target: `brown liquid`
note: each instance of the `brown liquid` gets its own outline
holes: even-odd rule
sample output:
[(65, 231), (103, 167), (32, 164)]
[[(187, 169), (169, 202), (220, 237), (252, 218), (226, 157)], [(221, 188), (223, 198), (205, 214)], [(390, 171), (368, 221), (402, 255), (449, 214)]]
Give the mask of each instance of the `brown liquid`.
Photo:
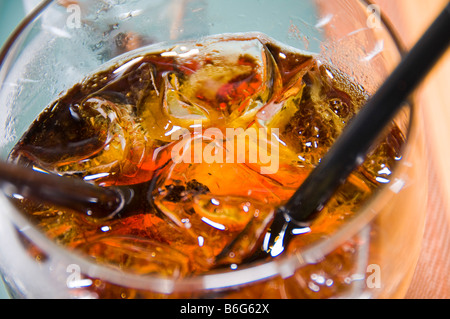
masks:
[[(22, 200), (16, 204), (35, 218), (40, 228), (57, 243), (81, 252), (96, 262), (137, 274), (157, 274), (178, 278), (204, 273), (218, 267), (238, 268), (241, 260), (259, 248), (272, 218), (274, 208), (284, 203), (294, 192), (324, 155), (345, 126), (367, 99), (367, 93), (344, 75), (310, 56), (286, 48), (263, 36), (244, 36), (208, 38), (198, 43), (181, 44), (169, 49), (137, 55), (85, 79), (44, 110), (10, 154), (10, 161), (69, 177), (82, 178), (103, 186), (140, 184), (148, 188), (142, 192), (142, 205), (131, 215), (108, 221), (93, 219), (81, 214)], [(363, 165), (353, 173), (309, 228), (295, 237), (285, 251), (291, 253), (330, 235), (351, 217), (380, 184), (387, 182), (404, 140), (402, 133), (394, 124), (388, 134), (371, 153)], [(257, 145), (247, 144), (243, 162), (238, 162), (236, 157), (227, 163), (226, 155), (231, 150), (204, 137), (208, 129), (216, 128), (226, 136), (226, 128), (262, 129), (278, 129), (278, 169), (272, 174), (261, 174), (264, 164), (261, 157), (252, 162), (251, 157), (261, 146), (258, 142), (272, 136), (258, 136)], [(190, 162), (174, 163), (172, 151), (183, 142), (190, 151), (197, 149), (202, 156), (223, 150), (223, 160), (210, 163), (195, 160), (195, 152), (189, 155)], [(90, 288), (102, 297), (133, 297), (142, 292), (118, 287), (96, 280)], [(302, 295), (288, 282), (274, 280), (267, 296), (276, 296), (277, 285), (285, 285), (294, 298)], [(342, 270), (352, 264), (352, 254), (347, 251), (335, 253), (340, 262), (334, 266)], [(269, 286), (249, 290), (233, 296), (259, 297)], [(225, 258), (215, 258), (237, 237), (238, 242)], [(183, 128), (189, 133), (174, 141), (172, 133), (180, 132)], [(340, 289), (337, 278), (333, 289)]]

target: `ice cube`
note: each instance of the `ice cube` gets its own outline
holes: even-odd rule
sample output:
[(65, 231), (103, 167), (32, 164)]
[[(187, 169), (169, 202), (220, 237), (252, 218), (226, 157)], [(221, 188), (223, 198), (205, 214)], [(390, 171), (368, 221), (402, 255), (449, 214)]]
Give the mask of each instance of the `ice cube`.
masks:
[(273, 207), (264, 203), (247, 197), (215, 195), (209, 192), (192, 194), (189, 188), (183, 188), (179, 185), (176, 191), (187, 192), (179, 195), (185, 197), (178, 203), (171, 201), (179, 198), (171, 196), (155, 201), (158, 208), (173, 221), (178, 224), (181, 230), (185, 232), (187, 238), (198, 239), (198, 249), (203, 253), (196, 258), (202, 258), (204, 263), (212, 263), (226, 248), (230, 247), (225, 256), (221, 256), (221, 261), (229, 261), (230, 257), (234, 262), (238, 262), (252, 251), (260, 241), (261, 236), (267, 228), (272, 217)]
[(353, 115), (363, 104), (367, 98), (362, 91), (355, 88), (344, 78), (340, 79), (339, 72), (314, 64), (307, 64), (307, 69), (300, 72), (301, 78), (293, 77), (296, 84), (292, 86), (277, 99), (273, 101), (257, 113), (257, 125), (269, 128), (277, 127), (280, 133), (279, 138), (287, 148), (293, 151), (298, 159), (307, 165), (316, 165), (334, 142)]
[(95, 95), (86, 99), (78, 108), (73, 110), (81, 120), (95, 128), (95, 132), (99, 133), (104, 144), (87, 156), (75, 156), (53, 163), (54, 169), (60, 174), (78, 175), (89, 181), (95, 181), (103, 185), (128, 183), (128, 180), (134, 178), (140, 172), (139, 181), (134, 182), (144, 181), (151, 178), (153, 171), (140, 171), (145, 162), (151, 159), (156, 146), (153, 141), (146, 138), (140, 124), (133, 115), (132, 105), (115, 102), (102, 95)]
[(201, 123), (204, 126), (208, 126), (209, 122), (210, 122), (208, 110), (192, 101), (180, 91), (180, 84), (182, 75), (173, 72), (171, 73), (166, 73), (163, 77), (165, 86), (164, 91), (163, 106), (162, 106), (170, 121), (174, 125), (187, 128), (197, 123)]
[(218, 196), (207, 194), (195, 197), (193, 208), (198, 217), (206, 224), (214, 228), (221, 230), (227, 230), (231, 234), (226, 237), (225, 246), (222, 242), (220, 253), (215, 255), (216, 262), (232, 264), (233, 263), (240, 263), (242, 259), (251, 254), (261, 243), (262, 236), (268, 228), (273, 217), (274, 207), (247, 197), (227, 196)]
[(365, 161), (358, 169), (363, 175), (375, 185), (390, 183), (392, 177), (392, 171), (397, 163), (402, 157), (400, 151), (406, 140), (405, 137), (399, 128), (395, 125), (391, 124), (385, 134), (380, 138), (379, 143), (375, 148), (368, 153)]
[[(245, 163), (208, 162), (187, 162), (179, 161), (166, 165), (160, 172), (153, 195), (155, 206), (172, 222), (185, 232), (186, 236), (199, 240), (199, 246), (205, 261), (212, 262), (221, 252), (239, 236), (238, 242), (256, 240), (270, 221), (269, 216), (274, 208), (292, 194), (284, 188), (277, 182), (265, 177), (249, 168)], [(235, 260), (239, 259), (241, 248), (236, 247)], [(208, 142), (203, 141), (199, 150), (205, 150)], [(255, 247), (253, 241), (247, 243), (250, 250)]]
[(180, 99), (179, 103), (168, 103), (169, 112), (176, 113), (170, 107), (180, 108), (178, 106), (189, 104), (201, 110), (202, 116), (206, 113), (211, 121), (217, 123), (217, 120), (221, 120), (230, 127), (244, 127), (252, 121), (254, 114), (271, 98), (273, 89), (272, 85), (275, 71), (273, 59), (265, 46), (257, 38), (247, 39), (229, 39), (225, 41), (212, 40), (194, 45), (191, 47), (175, 48), (171, 51), (180, 67), (180, 73), (172, 80), (177, 82), (171, 88), (171, 99)]

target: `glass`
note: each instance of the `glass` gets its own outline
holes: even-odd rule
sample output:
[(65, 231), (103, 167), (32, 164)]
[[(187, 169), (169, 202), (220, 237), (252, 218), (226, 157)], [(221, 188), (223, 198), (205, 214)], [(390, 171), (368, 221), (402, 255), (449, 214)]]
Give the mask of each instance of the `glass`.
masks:
[[(372, 94), (398, 62), (403, 51), (394, 31), (380, 13), (379, 8), (365, 1), (329, 1), (325, 0), (307, 1), (221, 1), (217, 0), (199, 1), (91, 1), (45, 1), (27, 17), (1, 53), (0, 88), (0, 146), (2, 158), (6, 158), (11, 149), (41, 111), (65, 91), (107, 62), (130, 50), (163, 42), (170, 44), (216, 34), (242, 32), (261, 32), (287, 45), (317, 54), (321, 60), (332, 65), (350, 76), (368, 92)], [(315, 241), (294, 255), (263, 263), (176, 280), (156, 276), (140, 276), (98, 265), (55, 244), (41, 233), (2, 196), (1, 200), (2, 210), (0, 228), (0, 270), (12, 296), (27, 298), (98, 298), (96, 291), (103, 291), (102, 297), (135, 298), (187, 297), (316, 298), (394, 298), (403, 296), (409, 284), (418, 256), (423, 230), (426, 199), (427, 162), (421, 124), (415, 104), (411, 103), (396, 118), (397, 124), (407, 138), (402, 157), (391, 177), (391, 182), (381, 187), (355, 217), (327, 239)], [(112, 286), (119, 295), (107, 295)]]

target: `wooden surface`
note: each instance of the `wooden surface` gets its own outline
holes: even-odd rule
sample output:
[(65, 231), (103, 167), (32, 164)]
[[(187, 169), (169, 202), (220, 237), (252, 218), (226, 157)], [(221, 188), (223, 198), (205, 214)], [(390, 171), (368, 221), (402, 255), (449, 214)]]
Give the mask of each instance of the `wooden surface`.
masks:
[[(426, 129), (425, 133), (430, 161), (429, 166), (429, 198), (423, 242), (420, 256), (417, 267), (406, 297), (413, 299), (450, 299), (450, 164), (448, 160), (450, 156), (450, 49), (445, 55), (429, 75), (417, 91), (417, 103), (421, 108)], [(403, 41), (408, 47), (412, 46), (448, 2), (447, 0), (377, 0), (382, 12), (387, 16), (399, 33)]]

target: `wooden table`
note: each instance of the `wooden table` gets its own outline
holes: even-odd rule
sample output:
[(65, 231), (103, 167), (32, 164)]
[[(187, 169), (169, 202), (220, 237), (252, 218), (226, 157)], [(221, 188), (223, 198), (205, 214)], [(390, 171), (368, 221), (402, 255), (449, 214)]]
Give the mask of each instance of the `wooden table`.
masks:
[[(450, 156), (450, 49), (446, 54), (419, 88), (417, 96), (417, 103), (421, 108), (426, 129), (426, 137), (430, 161), (429, 168), (429, 198), (424, 236), (421, 253), (416, 270), (405, 298), (418, 299), (450, 299), (450, 164), (448, 160)], [(376, 3), (380, 5), (382, 11), (393, 24), (408, 47), (412, 46), (448, 2), (447, 0), (377, 0)]]

